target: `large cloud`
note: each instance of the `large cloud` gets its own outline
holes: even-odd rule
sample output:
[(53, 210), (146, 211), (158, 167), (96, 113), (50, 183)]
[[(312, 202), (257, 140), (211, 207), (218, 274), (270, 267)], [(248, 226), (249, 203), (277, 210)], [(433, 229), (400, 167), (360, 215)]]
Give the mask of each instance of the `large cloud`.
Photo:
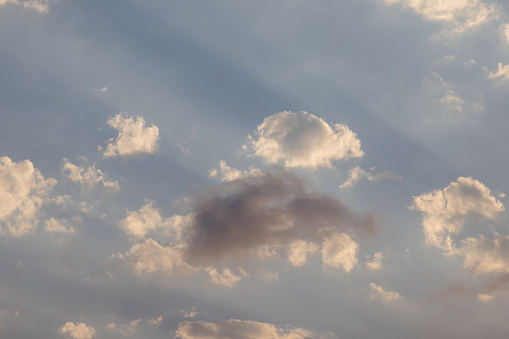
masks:
[(21, 161), (17, 163), (6, 157), (0, 157), (0, 219), (1, 231), (10, 233), (11, 235), (18, 236), (31, 232), (35, 227), (39, 221), (39, 215), (42, 205), (48, 202), (48, 193), (57, 182), (54, 178), (45, 179), (38, 169), (34, 168), (33, 164), (28, 160)]
[(93, 338), (96, 334), (96, 332), (94, 328), (86, 325), (85, 323), (79, 323), (67, 322), (65, 325), (60, 328), (60, 332), (64, 334), (68, 334), (71, 337), (75, 339), (89, 339)]
[(201, 197), (194, 206), (185, 249), (186, 258), (192, 262), (197, 263), (240, 256), (267, 244), (288, 244), (297, 239), (317, 238), (317, 229), (331, 225), (343, 228), (355, 228), (370, 233), (375, 232), (371, 215), (361, 221), (355, 216), (335, 197), (317, 192), (309, 192), (304, 181), (293, 174), (280, 170), (275, 171), (222, 184)]
[(428, 20), (449, 22), (455, 26), (455, 32), (462, 32), (476, 29), (482, 25), (498, 17), (500, 11), (494, 4), (487, 4), (481, 0), (450, 0), (446, 1), (442, 0), (383, 0), (387, 4), (391, 4), (400, 3), (410, 8)]
[[(106, 147), (103, 153), (104, 157), (108, 158), (116, 156), (129, 156), (144, 153), (155, 153), (158, 147), (159, 131), (158, 127), (154, 125), (146, 127), (146, 123), (143, 117), (137, 115), (136, 119), (123, 113), (120, 113), (108, 119), (107, 124), (112, 127), (118, 130), (119, 134), (115, 139), (110, 138)], [(102, 151), (103, 149), (100, 145), (98, 150)]]
[(319, 337), (310, 332), (301, 328), (293, 329), (285, 329), (276, 327), (275, 325), (253, 321), (245, 321), (234, 319), (229, 320), (213, 322), (196, 321), (198, 322), (189, 322), (185, 321), (178, 324), (178, 328), (176, 332), (176, 338), (185, 339), (294, 339), (317, 338)]
[(495, 219), (504, 209), (503, 204), (495, 198), (484, 184), (470, 177), (460, 177), (445, 188), (422, 194), (413, 198), (413, 205), (409, 208), (423, 212), (423, 221), (422, 223), (426, 241), (428, 245), (437, 247), (450, 252), (454, 251), (455, 246), (451, 235), (458, 234), (461, 230), (468, 217)]
[(276, 163), (282, 160), (286, 167), (303, 167), (308, 168), (331, 167), (331, 161), (352, 158), (360, 158), (365, 154), (361, 149), (361, 144), (356, 134), (345, 125), (335, 124), (331, 127), (328, 123), (315, 115), (304, 112), (297, 113), (285, 111), (268, 116), (257, 128), (255, 137), (249, 136), (248, 143), (243, 147), (252, 151), (252, 155), (262, 157), (266, 163)]

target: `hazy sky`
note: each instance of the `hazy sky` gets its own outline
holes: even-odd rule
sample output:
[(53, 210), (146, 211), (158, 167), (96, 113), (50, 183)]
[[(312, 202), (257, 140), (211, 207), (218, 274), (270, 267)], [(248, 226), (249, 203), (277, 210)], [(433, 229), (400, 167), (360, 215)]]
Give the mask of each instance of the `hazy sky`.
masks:
[(264, 1), (0, 0), (0, 338), (35, 338), (110, 339), (129, 338), (230, 339), (509, 338), (509, 228), (507, 175), (509, 166), (509, 4), (502, 0), (361, 0), (329, 1), (271, 0)]

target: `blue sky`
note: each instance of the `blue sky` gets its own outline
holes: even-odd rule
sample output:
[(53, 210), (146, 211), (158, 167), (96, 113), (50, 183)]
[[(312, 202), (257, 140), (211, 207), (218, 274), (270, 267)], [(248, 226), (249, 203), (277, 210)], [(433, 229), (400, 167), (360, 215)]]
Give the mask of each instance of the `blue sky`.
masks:
[(509, 217), (506, 210), (508, 152), (509, 21), (507, 4), (502, 1), (474, 0), (256, 1), (0, 0), (0, 336), (8, 338), (141, 338), (293, 338), (504, 338), (508, 337), (509, 249)]

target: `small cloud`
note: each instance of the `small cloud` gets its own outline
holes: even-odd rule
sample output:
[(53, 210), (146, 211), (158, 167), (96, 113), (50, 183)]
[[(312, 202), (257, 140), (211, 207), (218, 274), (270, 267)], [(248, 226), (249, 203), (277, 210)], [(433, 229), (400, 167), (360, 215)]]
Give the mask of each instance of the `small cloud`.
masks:
[(375, 182), (386, 179), (389, 180), (397, 180), (401, 181), (402, 177), (395, 175), (392, 171), (375, 172), (375, 167), (372, 167), (367, 171), (358, 166), (353, 168), (348, 171), (349, 177), (344, 183), (339, 186), (340, 190), (341, 189), (354, 186), (354, 184), (362, 179), (367, 179), (368, 181)]
[(99, 89), (94, 89), (94, 91), (102, 93), (104, 93), (108, 91), (108, 88), (107, 87), (103, 87)]
[[(115, 190), (119, 190), (120, 188), (118, 181), (114, 181), (110, 179), (108, 175), (101, 170), (100, 169), (96, 169), (95, 164), (91, 166), (85, 166), (87, 165), (80, 166), (72, 164), (69, 160), (64, 158), (62, 163), (61, 168), (62, 173), (66, 175), (68, 179), (81, 185), (82, 190), (90, 190), (95, 186), (100, 184), (105, 188)], [(83, 161), (88, 161), (85, 157)]]
[(382, 252), (377, 252), (373, 255), (373, 259), (371, 261), (369, 256), (366, 256), (366, 260), (367, 258), (368, 260), (365, 265), (370, 269), (373, 270), (380, 270), (383, 266), (382, 262), (383, 258), (383, 256)]
[(500, 30), (502, 37), (503, 41), (507, 44), (509, 44), (509, 24), (505, 23), (500, 26)]
[(148, 324), (152, 326), (159, 325), (162, 323), (163, 317), (164, 316), (158, 316), (160, 317), (150, 319), (148, 320)]
[(456, 56), (454, 55), (445, 55), (441, 57), (432, 61), (431, 66), (434, 67), (435, 67), (442, 64), (448, 64), (452, 61), (456, 59)]
[(273, 164), (283, 161), (285, 166), (289, 168), (300, 167), (305, 168), (332, 167), (331, 161), (355, 158), (362, 158), (364, 153), (361, 149), (361, 144), (356, 134), (345, 125), (339, 124), (330, 125), (322, 119), (306, 112), (297, 113), (287, 111), (274, 114), (264, 119), (263, 123), (258, 126), (255, 137), (248, 136), (248, 143), (242, 147), (249, 152), (249, 156), (261, 157), (266, 163)]
[(501, 78), (504, 80), (508, 80), (509, 78), (509, 64), (505, 65), (502, 64), (504, 63), (498, 63), (498, 68), (497, 72), (489, 72), (488, 77), (490, 79)]
[(114, 329), (116, 326), (116, 324), (112, 322), (108, 324), (104, 327), (107, 329)]
[(204, 270), (209, 274), (210, 278), (209, 282), (227, 287), (231, 287), (240, 281), (243, 278), (240, 276), (236, 276), (231, 270), (227, 268), (223, 268), (220, 273), (216, 268), (212, 267), (208, 267)]
[[(106, 158), (117, 156), (131, 156), (144, 153), (154, 154), (158, 148), (159, 130), (157, 126), (153, 125), (146, 127), (144, 118), (140, 116), (132, 117), (122, 112), (110, 118), (107, 122), (108, 125), (118, 130), (119, 134), (115, 139), (110, 138), (102, 155)], [(99, 151), (103, 151), (103, 147), (99, 146)]]
[(67, 322), (67, 323), (59, 329), (60, 333), (66, 334), (75, 339), (89, 339), (93, 338), (96, 334), (95, 328), (87, 326), (85, 323), (79, 323)]
[(186, 311), (187, 310), (182, 310), (182, 314), (183, 314), (185, 318), (193, 318), (201, 313), (197, 312), (195, 308), (193, 306), (190, 310)]
[(307, 255), (315, 252), (319, 250), (320, 246), (318, 244), (311, 242), (307, 242), (301, 239), (297, 239), (290, 244), (287, 250), (288, 256), (288, 260), (292, 266), (303, 266), (307, 261)]
[(357, 254), (359, 245), (348, 235), (345, 233), (340, 233), (328, 228), (324, 228), (318, 231), (325, 236), (323, 236), (322, 251), (322, 259), (324, 267), (332, 267), (337, 268), (342, 267), (346, 272), (350, 272), (354, 268), (358, 261)]
[(68, 219), (63, 219), (59, 220), (52, 218), (51, 218), (45, 222), (45, 228), (46, 232), (51, 233), (75, 233), (75, 231), (73, 227), (67, 227), (64, 225), (68, 223)]
[(458, 250), (456, 254), (461, 254), (464, 258), (464, 266), (477, 273), (509, 273), (509, 236), (503, 236), (495, 233), (492, 240), (486, 238), (482, 235), (477, 238), (468, 238), (462, 241), (462, 247)]
[(0, 0), (0, 6), (7, 4), (11, 4), (15, 5), (22, 6), (27, 9), (29, 9), (39, 13), (48, 13), (49, 11), (49, 0)]
[(373, 300), (377, 299), (388, 302), (395, 301), (401, 299), (401, 295), (397, 292), (393, 291), (387, 291), (385, 290), (380, 286), (374, 283), (369, 283), (369, 287), (373, 292), (373, 293), (369, 295), (368, 299)]
[(212, 168), (209, 172), (209, 176), (212, 178), (218, 177), (222, 182), (234, 181), (240, 178), (244, 178), (250, 176), (255, 176), (263, 174), (261, 170), (252, 166), (247, 170), (242, 171), (228, 166), (224, 160), (221, 160), (218, 165), (219, 168)]
[(493, 294), (489, 294), (479, 293), (478, 296), (479, 299), (483, 301), (488, 301), (494, 298), (495, 295)]

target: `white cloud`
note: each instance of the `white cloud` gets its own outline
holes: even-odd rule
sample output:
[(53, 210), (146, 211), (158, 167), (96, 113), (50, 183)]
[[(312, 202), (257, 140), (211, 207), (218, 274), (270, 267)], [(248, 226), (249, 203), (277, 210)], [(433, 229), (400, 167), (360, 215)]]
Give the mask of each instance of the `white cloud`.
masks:
[(463, 112), (463, 108), (465, 101), (457, 95), (457, 94), (454, 90), (450, 89), (448, 90), (447, 90), (443, 97), (439, 99), (437, 99), (437, 102), (441, 104), (446, 110), (455, 110), (459, 112)]
[(51, 218), (45, 222), (45, 228), (46, 232), (51, 233), (75, 233), (75, 231), (73, 227), (67, 227), (64, 225), (68, 223), (68, 219), (63, 219), (59, 220), (52, 218)]
[(49, 202), (48, 194), (57, 181), (52, 178), (45, 179), (38, 169), (34, 168), (33, 164), (28, 160), (21, 161), (17, 163), (5, 156), (0, 158), (0, 223), (2, 233), (6, 232), (15, 236), (20, 236), (32, 232), (38, 223), (40, 210), (43, 205)]
[[(158, 148), (159, 131), (158, 127), (154, 125), (147, 127), (145, 125), (146, 123), (143, 117), (137, 115), (136, 120), (132, 117), (128, 116), (124, 113), (120, 113), (110, 118), (107, 122), (108, 125), (118, 130), (119, 133), (116, 139), (110, 138), (106, 147), (103, 153), (104, 157), (108, 158), (116, 156), (129, 156), (144, 153), (149, 153), (154, 154)], [(98, 146), (99, 151), (103, 150), (102, 146)]]
[(358, 166), (353, 168), (348, 171), (349, 177), (346, 181), (339, 186), (340, 189), (351, 187), (357, 182), (362, 179), (366, 179), (372, 182), (376, 182), (383, 179), (396, 180), (402, 180), (402, 177), (395, 175), (392, 171), (375, 172), (375, 167), (370, 167), (369, 172), (365, 170)]
[(401, 299), (401, 295), (397, 292), (393, 291), (387, 291), (385, 290), (380, 286), (374, 283), (370, 283), (369, 288), (374, 291), (373, 292), (368, 298), (370, 300), (378, 299), (389, 302)]
[(358, 245), (350, 236), (345, 233), (334, 232), (330, 229), (325, 229), (325, 228), (319, 231), (323, 234), (322, 252), (322, 259), (324, 267), (332, 267), (337, 268), (342, 267), (347, 272), (351, 271), (354, 268), (358, 261), (357, 255), (358, 249)]
[(456, 253), (464, 256), (464, 266), (477, 273), (509, 273), (509, 237), (496, 234), (492, 240), (485, 238), (482, 234), (478, 239), (474, 238), (468, 238), (462, 241), (463, 245)]
[(71, 337), (75, 339), (89, 339), (93, 338), (96, 334), (95, 328), (91, 327), (90, 327), (83, 323), (79, 323), (67, 322), (65, 325), (60, 328), (60, 332), (64, 334), (68, 334)]
[(453, 253), (455, 246), (453, 242), (452, 235), (457, 234), (462, 229), (467, 217), (495, 219), (504, 209), (503, 204), (494, 197), (486, 186), (480, 182), (469, 177), (460, 177), (445, 188), (426, 193), (413, 197), (413, 205), (409, 208), (423, 212), (423, 221), (422, 223), (426, 241), (428, 245), (437, 247)]
[(176, 270), (185, 272), (189, 272), (193, 270), (193, 268), (184, 262), (182, 251), (176, 247), (166, 247), (162, 246), (152, 239), (148, 238), (142, 243), (135, 244), (125, 256), (126, 261), (130, 262), (138, 273), (151, 273), (159, 271), (165, 272), (171, 274)]
[(134, 212), (127, 211), (128, 215), (127, 217), (119, 222), (119, 226), (129, 235), (140, 238), (144, 238), (148, 231), (155, 229), (163, 225), (162, 218), (159, 213), (158, 209), (153, 207), (153, 201), (147, 201), (145, 205), (141, 207), (139, 211), (132, 211)]
[(282, 160), (286, 167), (302, 167), (306, 168), (331, 167), (331, 161), (352, 158), (360, 158), (365, 154), (361, 149), (361, 144), (356, 134), (345, 125), (339, 124), (330, 125), (319, 117), (305, 112), (295, 113), (286, 111), (274, 114), (264, 119), (263, 123), (258, 126), (255, 137), (248, 136), (248, 143), (242, 147), (253, 152), (250, 156), (258, 156), (263, 158), (266, 163), (276, 163)]
[(47, 0), (0, 0), (0, 6), (7, 4), (12, 4), (22, 6), (27, 9), (29, 9), (39, 13), (47, 13), (49, 10), (49, 1)]
[(489, 72), (488, 77), (489, 79), (502, 78), (505, 80), (508, 80), (509, 78), (509, 64), (503, 65), (503, 63), (498, 63), (498, 68), (497, 72)]
[[(382, 262), (383, 258), (383, 256), (382, 252), (377, 252), (373, 255), (373, 259), (369, 261), (367, 261), (365, 265), (370, 269), (373, 270), (378, 270), (382, 268), (383, 266)], [(370, 259), (368, 255), (367, 259)]]
[(294, 266), (300, 266), (304, 265), (307, 261), (307, 255), (315, 252), (319, 250), (319, 245), (312, 242), (307, 242), (303, 240), (297, 239), (290, 244), (287, 250), (288, 254), (288, 261)]
[(261, 170), (252, 166), (250, 166), (248, 170), (244, 170), (242, 171), (228, 166), (224, 160), (222, 160), (218, 164), (219, 168), (212, 168), (209, 172), (209, 176), (213, 178), (218, 177), (223, 182), (227, 182), (236, 180), (240, 178), (244, 178), (250, 176), (254, 176), (263, 174)]
[(120, 188), (118, 181), (112, 181), (106, 173), (99, 169), (95, 169), (95, 164), (91, 166), (80, 166), (72, 164), (68, 159), (64, 159), (61, 167), (62, 173), (66, 174), (68, 179), (72, 181), (80, 184), (83, 190), (88, 190), (94, 187), (95, 185), (100, 184), (104, 187), (115, 190), (119, 190)]
[(500, 26), (500, 30), (502, 35), (502, 39), (503, 39), (505, 43), (509, 44), (509, 24), (505, 23), (507, 24), (503, 24)]
[(223, 268), (220, 273), (216, 268), (212, 267), (207, 267), (205, 270), (209, 275), (211, 279), (209, 281), (215, 284), (222, 285), (222, 286), (231, 287), (240, 281), (243, 278), (240, 276), (236, 276), (231, 270), (227, 268)]
[(179, 322), (176, 334), (176, 338), (185, 339), (223, 339), (227, 338), (244, 339), (299, 339), (312, 338), (316, 337), (310, 332), (301, 328), (293, 329), (289, 329), (279, 328), (271, 324), (252, 321), (245, 321), (234, 319), (229, 320), (213, 322), (196, 321), (198, 322)]
[(454, 31), (460, 33), (469, 30), (474, 30), (492, 20), (498, 18), (500, 10), (493, 4), (487, 4), (480, 0), (392, 0), (383, 0), (388, 5), (399, 3), (414, 10), (414, 11), (423, 16), (427, 20), (448, 22), (454, 25)]

